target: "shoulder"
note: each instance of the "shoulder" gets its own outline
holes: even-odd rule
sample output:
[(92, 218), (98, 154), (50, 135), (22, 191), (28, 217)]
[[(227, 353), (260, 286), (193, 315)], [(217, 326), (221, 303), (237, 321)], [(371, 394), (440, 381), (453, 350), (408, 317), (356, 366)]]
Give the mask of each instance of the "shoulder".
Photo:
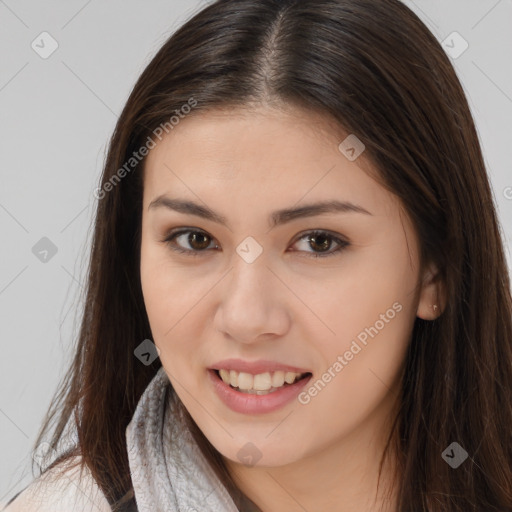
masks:
[(111, 512), (111, 508), (105, 496), (93, 478), (87, 467), (81, 471), (80, 465), (72, 466), (80, 461), (76, 456), (64, 465), (59, 465), (47, 471), (30, 483), (2, 512), (72, 512)]

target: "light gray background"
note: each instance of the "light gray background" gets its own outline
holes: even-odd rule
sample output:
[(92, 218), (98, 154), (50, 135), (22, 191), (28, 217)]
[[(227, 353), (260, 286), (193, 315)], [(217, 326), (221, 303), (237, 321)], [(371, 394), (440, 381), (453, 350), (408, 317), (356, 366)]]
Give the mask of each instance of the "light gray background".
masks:
[[(29, 452), (56, 386), (71, 356), (69, 345), (78, 327), (77, 309), (87, 262), (95, 200), (92, 194), (100, 175), (107, 145), (119, 113), (136, 79), (161, 45), (180, 24), (207, 2), (195, 0), (104, 1), (92, 0), (44, 1), (0, 0), (0, 178), (0, 231), (2, 237), (0, 275), (1, 346), (0, 369), (0, 506), (31, 481)], [(406, 4), (416, 12), (441, 42), (456, 30), (468, 43), (468, 49), (453, 62), (468, 97), (483, 147), (504, 231), (509, 267), (512, 261), (512, 179), (511, 163), (512, 127), (512, 0), (406, 0)], [(30, 45), (44, 31), (48, 31), (60, 46), (49, 58), (43, 60)], [(49, 237), (59, 251), (45, 263), (36, 258), (31, 249), (43, 237)]]

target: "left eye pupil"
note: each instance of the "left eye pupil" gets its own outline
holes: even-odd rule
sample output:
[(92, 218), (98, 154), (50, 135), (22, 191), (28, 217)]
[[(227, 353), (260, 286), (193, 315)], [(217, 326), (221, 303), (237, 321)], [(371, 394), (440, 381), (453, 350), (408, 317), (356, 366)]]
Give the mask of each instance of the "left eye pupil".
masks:
[[(196, 249), (202, 249), (207, 248), (209, 244), (208, 239), (208, 237), (201, 233), (198, 233), (194, 232), (189, 235), (189, 241), (190, 245)], [(203, 240), (203, 243), (199, 242), (199, 246), (195, 245), (197, 241), (197, 237), (201, 238), (202, 236)]]
[[(313, 245), (314, 246), (320, 247), (320, 250), (323, 251), (328, 249), (330, 245), (330, 239), (328, 236), (322, 235), (312, 235), (308, 237), (308, 241), (314, 249)], [(323, 242), (323, 243), (318, 244), (318, 243), (313, 242), (319, 239), (324, 241)]]

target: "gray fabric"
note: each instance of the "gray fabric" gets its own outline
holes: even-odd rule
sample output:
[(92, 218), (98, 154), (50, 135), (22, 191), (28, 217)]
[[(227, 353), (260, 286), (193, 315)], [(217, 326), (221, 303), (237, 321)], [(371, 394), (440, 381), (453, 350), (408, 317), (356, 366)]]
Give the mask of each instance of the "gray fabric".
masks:
[[(132, 419), (126, 430), (126, 443), (136, 504), (132, 501), (125, 506), (124, 512), (238, 512), (234, 501), (217, 477), (202, 454), (187, 426), (181, 409), (177, 407), (179, 399), (172, 389), (165, 371), (161, 367), (143, 394), (137, 406)], [(9, 501), (6, 512), (58, 512), (62, 511), (89, 512), (112, 512), (112, 507), (86, 467), (83, 474), (76, 469), (69, 470), (63, 475), (54, 468), (47, 471)], [(261, 512), (259, 508), (239, 491), (234, 497), (240, 504), (240, 512)], [(71, 432), (70, 439), (77, 437)]]
[[(227, 512), (238, 512), (235, 503), (202, 454), (185, 423), (185, 419), (176, 405), (179, 399), (173, 390), (163, 367), (157, 373), (141, 397), (131, 421), (126, 430), (127, 448), (132, 479), (138, 512), (200, 512), (204, 511)], [(241, 510), (249, 512), (259, 510), (248, 499)]]

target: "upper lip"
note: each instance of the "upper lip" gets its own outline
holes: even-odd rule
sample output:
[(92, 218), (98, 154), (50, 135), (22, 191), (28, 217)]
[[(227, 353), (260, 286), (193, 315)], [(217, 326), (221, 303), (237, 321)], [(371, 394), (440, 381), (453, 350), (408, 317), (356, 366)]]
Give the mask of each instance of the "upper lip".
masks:
[(305, 369), (280, 363), (275, 361), (266, 360), (246, 361), (239, 359), (230, 358), (217, 362), (210, 366), (210, 369), (218, 370), (222, 369), (231, 370), (253, 374), (254, 375), (267, 372), (279, 371), (290, 372), (295, 372), (300, 374), (305, 373), (310, 373), (310, 371)]

